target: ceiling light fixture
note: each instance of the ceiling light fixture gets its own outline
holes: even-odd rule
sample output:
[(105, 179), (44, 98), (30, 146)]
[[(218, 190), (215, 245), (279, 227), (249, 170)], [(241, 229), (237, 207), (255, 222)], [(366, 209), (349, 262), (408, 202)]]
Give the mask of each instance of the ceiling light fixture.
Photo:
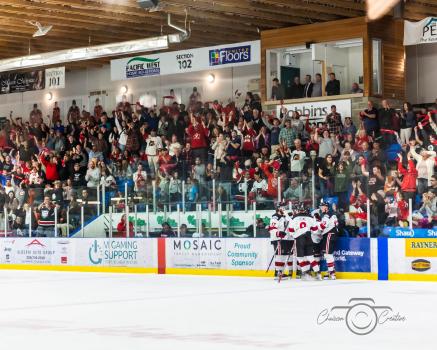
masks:
[(53, 93), (51, 92), (47, 92), (46, 94), (46, 98), (49, 102), (50, 101), (53, 99)]
[(51, 30), (53, 26), (52, 25), (46, 26), (42, 26), (39, 22), (35, 21), (25, 21), (31, 25), (37, 27), (37, 31), (33, 34), (33, 37), (39, 37), (44, 36)]

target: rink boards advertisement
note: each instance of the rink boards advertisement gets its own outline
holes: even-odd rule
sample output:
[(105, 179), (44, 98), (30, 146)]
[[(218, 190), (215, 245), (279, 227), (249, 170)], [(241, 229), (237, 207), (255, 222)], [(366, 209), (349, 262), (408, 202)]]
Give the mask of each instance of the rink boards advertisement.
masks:
[(333, 252), (336, 271), (343, 272), (371, 272), (371, 239), (351, 238), (353, 239), (345, 238), (338, 238), (336, 242), (334, 253)]
[(388, 246), (388, 263), (390, 274), (390, 279), (396, 278), (396, 275), (407, 275), (411, 274), (416, 275), (425, 275), (429, 277), (434, 276), (437, 280), (437, 239), (423, 238), (414, 238), (412, 239), (389, 239)]
[(269, 240), (263, 239), (201, 238), (197, 239), (187, 238), (171, 238), (166, 240), (166, 268), (186, 268), (209, 269), (242, 270), (260, 270), (265, 269), (268, 264), (268, 260), (274, 252)]
[[(110, 268), (118, 268), (120, 272), (138, 271), (151, 268), (150, 272), (166, 273), (213, 274), (252, 276), (269, 276), (266, 271), (274, 252), (269, 238), (137, 238), (133, 239), (119, 238), (114, 239), (96, 238), (2, 238), (0, 242), (0, 263), (3, 268), (20, 268), (25, 269), (27, 265), (34, 269), (65, 268), (69, 270), (84, 268), (95, 271), (106, 271)], [(378, 250), (376, 239), (354, 238), (338, 238), (334, 254), (336, 270), (346, 278), (373, 278), (378, 270), (377, 255)], [(430, 255), (427, 250), (416, 248), (411, 254)], [(425, 269), (427, 262), (416, 261), (415, 266)], [(423, 257), (411, 257), (413, 261)], [(270, 275), (274, 269), (273, 264), (270, 269)], [(432, 268), (436, 265), (431, 260)], [(401, 243), (405, 240), (395, 239)], [(430, 261), (428, 256), (422, 258)]]
[[(196, 239), (186, 238), (174, 239), (166, 239), (166, 268), (207, 269), (242, 270), (265, 270), (274, 252), (269, 239), (242, 239), (224, 238), (226, 239), (202, 238)], [(368, 273), (372, 272), (371, 255), (371, 242), (369, 239), (339, 238), (336, 243), (336, 247), (334, 251), (335, 266), (338, 272), (363, 272)]]
[(129, 267), (156, 267), (156, 251), (154, 242), (151, 240), (137, 239), (82, 239), (52, 238), (8, 238), (0, 240), (1, 253), (0, 258), (0, 264), (7, 264), (48, 265), (71, 266), (106, 266)]

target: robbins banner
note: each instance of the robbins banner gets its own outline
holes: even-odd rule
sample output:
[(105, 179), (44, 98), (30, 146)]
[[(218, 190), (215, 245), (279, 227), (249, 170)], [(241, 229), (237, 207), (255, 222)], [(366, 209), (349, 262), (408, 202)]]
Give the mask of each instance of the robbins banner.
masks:
[(163, 53), (147, 56), (139, 56), (114, 60), (111, 61), (111, 80), (115, 81), (141, 77), (158, 76), (206, 70), (218, 69), (224, 67), (229, 67), (258, 64), (260, 63), (260, 41), (253, 41), (240, 43), (172, 52)]
[(411, 45), (433, 43), (437, 43), (437, 17), (429, 17), (417, 22), (405, 21), (404, 26), (404, 46)]
[(340, 100), (334, 100), (315, 102), (299, 103), (280, 105), (278, 105), (276, 112), (278, 117), (281, 112), (281, 108), (287, 108), (287, 115), (290, 119), (292, 116), (292, 112), (298, 112), (302, 116), (308, 115), (311, 121), (316, 122), (324, 122), (328, 114), (331, 113), (331, 106), (335, 104), (337, 112), (341, 114), (343, 121), (345, 117), (351, 117), (352, 110), (351, 107), (351, 99), (344, 99)]

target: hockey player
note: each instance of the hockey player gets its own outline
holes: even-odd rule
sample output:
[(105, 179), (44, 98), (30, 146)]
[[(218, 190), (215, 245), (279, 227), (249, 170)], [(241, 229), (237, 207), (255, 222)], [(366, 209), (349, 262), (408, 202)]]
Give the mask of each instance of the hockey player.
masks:
[(327, 266), (328, 270), (328, 274), (327, 278), (334, 280), (336, 279), (335, 271), (334, 258), (333, 254), (334, 250), (335, 241), (337, 237), (338, 231), (338, 221), (337, 216), (330, 211), (330, 207), (328, 203), (322, 203), (320, 209), (321, 207), (322, 216), (323, 234), (321, 244), (321, 249), (325, 259)]
[(317, 230), (311, 232), (311, 236), (313, 244), (313, 250), (314, 260), (315, 260), (320, 271), (321, 249), (321, 242), (323, 235), (324, 226), (322, 222), (321, 221), (320, 209), (316, 209), (311, 212), (311, 216), (315, 219), (317, 226)]
[(321, 279), (319, 266), (317, 262), (315, 261), (313, 253), (313, 242), (311, 238), (311, 233), (318, 230), (317, 224), (315, 220), (302, 205), (300, 206), (291, 223), (289, 230), (295, 240), (297, 260), (302, 272), (302, 279), (311, 279), (309, 272), (311, 267), (316, 274), (317, 279)]
[(282, 207), (278, 207), (275, 213), (272, 217), (270, 224), (268, 228), (270, 234), (271, 242), (275, 251), (275, 279), (286, 277), (284, 274), (285, 265), (287, 258), (291, 252), (292, 246), (292, 242), (287, 227), (289, 223), (287, 215)]

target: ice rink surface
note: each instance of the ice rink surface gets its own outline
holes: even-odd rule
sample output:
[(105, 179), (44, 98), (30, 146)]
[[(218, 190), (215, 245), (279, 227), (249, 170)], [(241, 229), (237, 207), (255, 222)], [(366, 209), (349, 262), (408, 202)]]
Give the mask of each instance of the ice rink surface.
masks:
[[(267, 278), (156, 275), (21, 271), (0, 271), (0, 349), (83, 350), (190, 349), (214, 350), (247, 349), (419, 349), (437, 349), (437, 339), (434, 334), (437, 315), (437, 283), (414, 282), (338, 281), (308, 281), (284, 280), (279, 284)], [(356, 335), (349, 330), (344, 320), (322, 322), (326, 317), (322, 310), (347, 305), (350, 298), (373, 298), (376, 306), (392, 307), (391, 314), (378, 315), (380, 324), (368, 335)], [(355, 314), (354, 326), (363, 328), (368, 324), (359, 309)], [(335, 310), (336, 315), (344, 310)]]

